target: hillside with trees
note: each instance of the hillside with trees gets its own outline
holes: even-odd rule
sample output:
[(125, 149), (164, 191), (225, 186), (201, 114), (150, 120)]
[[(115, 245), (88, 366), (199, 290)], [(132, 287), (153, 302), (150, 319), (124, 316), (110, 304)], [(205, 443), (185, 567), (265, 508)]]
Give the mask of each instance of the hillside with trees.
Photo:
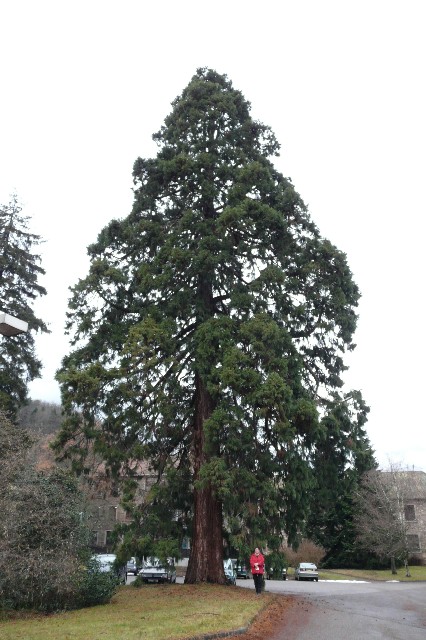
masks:
[(42, 435), (54, 434), (59, 430), (62, 420), (62, 409), (60, 405), (55, 403), (47, 402), (40, 400), (30, 400), (18, 411), (17, 420), (21, 427), (26, 429), (31, 432)]

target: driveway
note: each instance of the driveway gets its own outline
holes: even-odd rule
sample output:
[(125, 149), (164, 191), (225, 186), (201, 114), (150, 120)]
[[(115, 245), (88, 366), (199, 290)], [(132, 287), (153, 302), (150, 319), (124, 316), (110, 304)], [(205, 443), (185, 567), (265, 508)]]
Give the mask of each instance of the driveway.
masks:
[[(281, 629), (268, 640), (346, 640), (426, 640), (426, 583), (328, 581), (308, 582), (267, 580), (266, 591), (294, 596), (286, 618)], [(253, 581), (237, 580), (239, 586), (253, 588)]]

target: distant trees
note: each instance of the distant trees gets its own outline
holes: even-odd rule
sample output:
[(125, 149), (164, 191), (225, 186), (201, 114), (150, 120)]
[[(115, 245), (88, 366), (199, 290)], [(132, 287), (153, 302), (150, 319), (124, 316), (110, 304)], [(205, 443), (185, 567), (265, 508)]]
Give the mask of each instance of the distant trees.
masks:
[[(284, 530), (294, 542), (309, 508), (310, 492), (315, 485), (312, 459), (318, 447), (327, 442), (328, 432), (343, 430), (339, 447), (358, 452), (356, 441), (366, 439), (355, 402), (350, 408), (341, 395), (344, 351), (352, 349), (359, 293), (343, 253), (321, 236), (290, 180), (276, 171), (270, 159), (278, 154), (279, 145), (270, 128), (250, 117), (250, 104), (225, 76), (200, 68), (180, 95), (155, 138), (160, 150), (154, 159), (137, 158), (134, 166), (135, 198), (131, 214), (122, 220), (112, 220), (89, 249), (91, 263), (88, 275), (73, 288), (68, 324), (73, 348), (58, 373), (67, 419), (58, 442), (83, 470), (82, 449), (90, 441), (113, 474), (137, 475), (138, 460), (149, 460), (162, 488), (150, 491), (141, 514), (141, 530), (150, 507), (154, 522), (158, 513), (177, 513), (176, 521), (192, 540), (186, 581), (225, 582), (222, 560), (224, 532), (232, 547), (244, 549), (264, 541), (275, 547)], [(355, 455), (346, 461), (354, 465)]]
[(59, 404), (38, 400), (29, 400), (19, 411), (17, 417), (17, 421), (22, 428), (26, 429), (32, 433), (43, 435), (54, 434), (59, 430), (62, 420), (62, 409)]
[(36, 298), (47, 293), (37, 280), (45, 273), (40, 264), (40, 256), (34, 253), (34, 248), (41, 242), (40, 237), (29, 232), (29, 218), (21, 215), (21, 209), (16, 196), (12, 196), (8, 205), (0, 205), (0, 310), (28, 323), (28, 331), (24, 334), (6, 339), (0, 336), (0, 407), (14, 415), (27, 398), (27, 384), (40, 375), (42, 364), (35, 354), (34, 335), (38, 331), (47, 332), (48, 330), (44, 322), (34, 314), (33, 303)]
[(383, 559), (387, 558), (390, 562), (392, 573), (396, 574), (396, 560), (407, 562), (409, 553), (407, 536), (409, 525), (405, 518), (405, 505), (410, 490), (409, 477), (398, 465), (391, 464), (388, 471), (371, 470), (364, 475), (359, 487), (354, 496), (356, 508), (354, 522), (357, 535), (357, 541), (362, 548)]

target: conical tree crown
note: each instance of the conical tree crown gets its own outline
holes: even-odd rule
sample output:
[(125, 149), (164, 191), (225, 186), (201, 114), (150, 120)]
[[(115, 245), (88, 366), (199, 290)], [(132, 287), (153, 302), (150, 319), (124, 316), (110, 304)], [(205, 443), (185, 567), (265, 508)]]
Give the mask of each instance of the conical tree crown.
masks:
[[(278, 540), (284, 528), (294, 539), (308, 503), (308, 491), (313, 483), (311, 460), (316, 447), (323, 437), (327, 422), (318, 420), (319, 409), (339, 401), (344, 350), (351, 348), (359, 293), (343, 253), (320, 236), (292, 182), (275, 170), (270, 159), (280, 149), (271, 129), (250, 117), (250, 105), (225, 76), (200, 68), (174, 104), (161, 130), (154, 137), (160, 146), (156, 158), (137, 159), (134, 165), (135, 201), (129, 217), (109, 223), (89, 250), (91, 265), (89, 275), (74, 287), (68, 328), (73, 331), (75, 349), (64, 361), (59, 377), (69, 420), (61, 441), (78, 443), (77, 431), (96, 441), (97, 450), (114, 470), (131, 469), (139, 458), (149, 459), (161, 478), (167, 477), (171, 486), (161, 497), (172, 496), (190, 530), (194, 505), (215, 511), (215, 575), (222, 552), (221, 513), (223, 506), (230, 542), (239, 546), (257, 536)], [(195, 538), (205, 536), (197, 550), (201, 559), (209, 534), (196, 513)], [(73, 410), (84, 411), (83, 428)], [(95, 427), (100, 415), (103, 429)]]

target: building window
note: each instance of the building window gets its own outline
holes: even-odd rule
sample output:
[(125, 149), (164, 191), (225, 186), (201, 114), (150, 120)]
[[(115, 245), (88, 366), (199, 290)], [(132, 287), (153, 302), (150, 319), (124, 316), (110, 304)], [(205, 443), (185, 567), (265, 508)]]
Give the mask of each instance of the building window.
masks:
[(413, 521), (416, 519), (415, 516), (415, 510), (414, 505), (405, 505), (404, 510), (405, 516), (405, 520), (408, 521)]
[(408, 550), (411, 552), (420, 551), (420, 549), (419, 536), (415, 534), (410, 534), (408, 535), (407, 536), (407, 542)]
[(185, 536), (182, 541), (181, 552), (183, 558), (189, 558), (190, 552), (190, 539), (186, 536)]
[(107, 530), (106, 533), (106, 544), (107, 548), (112, 548), (113, 546), (113, 531), (109, 530)]
[(98, 532), (98, 546), (101, 547), (105, 547), (106, 543), (106, 532), (103, 530), (99, 531)]
[(182, 540), (182, 549), (190, 549), (190, 541), (189, 537), (185, 536)]

